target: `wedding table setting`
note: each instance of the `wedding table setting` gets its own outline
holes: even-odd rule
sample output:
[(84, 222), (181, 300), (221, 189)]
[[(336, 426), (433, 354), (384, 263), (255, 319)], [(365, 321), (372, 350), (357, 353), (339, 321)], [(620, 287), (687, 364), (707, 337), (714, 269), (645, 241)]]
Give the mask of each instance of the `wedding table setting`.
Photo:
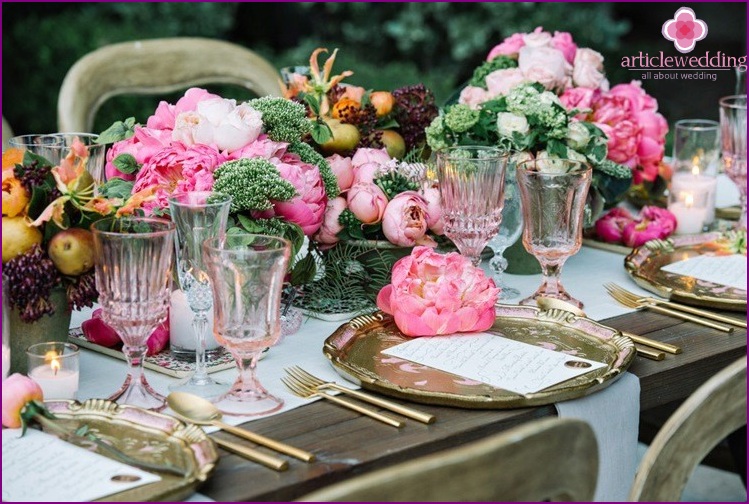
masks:
[[(354, 475), (455, 446), (546, 416), (584, 419), (594, 429), (600, 453), (595, 501), (625, 500), (636, 472), (639, 413), (683, 398), (746, 350), (746, 95), (729, 96), (719, 102), (720, 121), (676, 121), (673, 156), (665, 156), (666, 121), (639, 82), (608, 86), (600, 53), (576, 45), (568, 33), (537, 31), (513, 35), (494, 47), (454, 102), (439, 109), (423, 84), (376, 92), (343, 82), (352, 72), (333, 73), (337, 49), (319, 66), (325, 48), (313, 51), (308, 66), (282, 69), (283, 95), (238, 102), (192, 87), (174, 104), (163, 101), (144, 124), (128, 117), (100, 134), (23, 135), (12, 139), (3, 159), (3, 501), (206, 500), (231, 501), (290, 500)], [(532, 269), (509, 274), (504, 253), (517, 242)]]

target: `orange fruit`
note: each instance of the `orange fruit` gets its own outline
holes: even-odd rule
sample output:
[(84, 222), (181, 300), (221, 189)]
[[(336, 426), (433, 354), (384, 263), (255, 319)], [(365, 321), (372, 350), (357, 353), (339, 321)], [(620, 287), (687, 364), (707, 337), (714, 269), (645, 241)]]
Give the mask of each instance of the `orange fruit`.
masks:
[(384, 91), (376, 91), (370, 94), (370, 102), (375, 108), (377, 117), (385, 116), (391, 112), (395, 103), (395, 100), (391, 92)]
[(332, 110), (332, 117), (336, 119), (344, 119), (354, 113), (358, 112), (361, 108), (361, 104), (353, 99), (347, 98), (342, 98), (335, 103)]
[(2, 169), (14, 168), (16, 164), (22, 164), (25, 151), (21, 149), (15, 148), (10, 148), (2, 153)]

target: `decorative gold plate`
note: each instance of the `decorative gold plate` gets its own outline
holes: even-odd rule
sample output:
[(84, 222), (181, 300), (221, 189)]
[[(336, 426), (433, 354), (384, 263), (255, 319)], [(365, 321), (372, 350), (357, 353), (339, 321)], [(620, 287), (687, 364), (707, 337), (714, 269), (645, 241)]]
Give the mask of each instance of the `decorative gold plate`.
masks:
[(542, 405), (584, 396), (606, 387), (628, 368), (635, 356), (635, 349), (631, 340), (616, 330), (559, 309), (541, 311), (537, 308), (511, 305), (498, 305), (496, 309), (497, 317), (494, 326), (488, 332), (508, 338), (575, 355), (607, 364), (606, 366), (533, 394), (522, 395), (412, 362), (382, 354), (383, 350), (408, 340), (397, 328), (392, 317), (381, 312), (360, 316), (341, 326), (325, 341), (323, 351), (341, 375), (365, 388), (396, 397), (423, 403), (478, 409), (503, 409)]
[[(173, 417), (131, 406), (121, 405), (102, 399), (90, 399), (82, 403), (66, 400), (55, 400), (45, 402), (50, 411), (58, 417), (58, 423), (72, 430), (85, 426), (102, 440), (107, 441), (131, 457), (160, 465), (170, 464), (184, 470), (188, 474), (184, 478), (166, 473), (158, 473), (162, 480), (102, 498), (100, 501), (132, 502), (139, 501), (180, 501), (191, 495), (199, 484), (209, 477), (218, 461), (218, 453), (214, 443), (200, 427), (189, 425)], [(99, 453), (105, 457), (109, 454)]]
[(666, 240), (652, 240), (633, 250), (625, 259), (625, 269), (638, 285), (662, 297), (681, 303), (713, 308), (746, 312), (747, 306), (747, 291), (696, 279), (692, 277), (662, 271), (661, 268), (669, 264), (705, 254), (717, 254), (726, 253), (727, 243), (736, 239), (736, 234), (732, 232), (725, 233), (715, 232), (707, 234), (674, 236)]

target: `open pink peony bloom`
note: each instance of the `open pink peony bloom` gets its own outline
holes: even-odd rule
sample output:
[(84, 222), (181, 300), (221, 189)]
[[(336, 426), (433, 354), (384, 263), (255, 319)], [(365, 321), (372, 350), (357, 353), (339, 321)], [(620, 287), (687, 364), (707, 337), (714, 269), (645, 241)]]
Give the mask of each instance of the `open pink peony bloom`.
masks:
[(426, 235), (428, 228), (428, 220), (427, 203), (416, 191), (406, 191), (397, 195), (387, 204), (382, 221), (382, 229), (386, 238), (395, 245), (409, 247), (418, 244), (436, 246), (434, 240)]
[(339, 196), (328, 202), (321, 227), (313, 239), (321, 244), (332, 245), (339, 241), (337, 234), (344, 229), (339, 220), (340, 215), (347, 207), (346, 199)]
[(640, 220), (631, 222), (624, 228), (622, 237), (624, 244), (630, 247), (638, 247), (650, 240), (666, 238), (672, 234), (676, 228), (677, 224), (676, 218), (669, 210), (653, 206), (644, 206), (640, 213)]
[(41, 387), (32, 379), (18, 373), (14, 373), (2, 382), (2, 426), (9, 428), (18, 428), (22, 427), (22, 420), (21, 415), (27, 404), (33, 401), (43, 401), (43, 393)]
[(413, 249), (412, 253), (395, 263), (392, 273), (392, 283), (385, 286), (378, 294), (377, 304), (380, 309), (393, 316), (396, 324), (403, 334), (412, 337), (483, 331), (491, 327), (495, 319), (494, 307), (499, 291), (491, 278), (487, 278), (482, 270), (473, 266), (470, 261), (457, 253), (439, 254), (428, 247), (418, 246)]
[(628, 210), (620, 207), (615, 207), (607, 212), (607, 213), (596, 221), (595, 228), (597, 236), (603, 241), (613, 243), (621, 243), (624, 229), (627, 225), (634, 221), (634, 218)]
[(354, 179), (354, 173), (352, 161), (351, 157), (343, 157), (338, 154), (334, 154), (326, 158), (331, 168), (336, 177), (340, 191), (342, 192), (347, 190), (352, 186)]
[(387, 197), (380, 187), (372, 183), (359, 183), (352, 186), (347, 195), (347, 202), (349, 208), (356, 218), (365, 224), (376, 224), (382, 220), (388, 201)]
[(444, 224), (442, 216), (441, 199), (438, 187), (427, 187), (420, 190), (421, 195), (427, 203), (427, 224), (429, 229), (437, 235), (444, 235)]
[(171, 130), (175, 128), (176, 117), (183, 112), (195, 111), (199, 102), (210, 99), (219, 98), (218, 96), (213, 94), (202, 88), (190, 88), (185, 93), (177, 102), (174, 106), (164, 101), (160, 102), (154, 114), (147, 121), (147, 128), (163, 130)]
[[(297, 191), (297, 195), (289, 201), (281, 201), (273, 202), (273, 210), (274, 214), (300, 226), (307, 237), (316, 233), (322, 224), (326, 205), (328, 200), (318, 168), (312, 165), (301, 162), (298, 155), (286, 153), (280, 161), (271, 160), (276, 166), (282, 178), (291, 183)], [(273, 215), (263, 215), (268, 217)]]
[(138, 164), (143, 164), (149, 161), (151, 157), (161, 150), (169, 146), (171, 142), (171, 130), (161, 130), (136, 126), (134, 135), (128, 139), (113, 144), (111, 148), (107, 151), (106, 158), (105, 172), (107, 179), (117, 177), (130, 181), (135, 180), (136, 174), (124, 174), (117, 169), (114, 164), (114, 159), (121, 154), (129, 154), (133, 156)]

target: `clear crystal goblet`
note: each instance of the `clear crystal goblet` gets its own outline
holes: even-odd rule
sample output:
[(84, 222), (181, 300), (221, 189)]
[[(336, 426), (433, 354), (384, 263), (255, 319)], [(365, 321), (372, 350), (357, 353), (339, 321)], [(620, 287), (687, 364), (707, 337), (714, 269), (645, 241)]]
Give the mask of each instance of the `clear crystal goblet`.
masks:
[(494, 254), (489, 263), (496, 285), (501, 289), (498, 299), (503, 300), (512, 299), (520, 296), (520, 291), (504, 283), (503, 274), (508, 264), (507, 260), (503, 255), (505, 250), (519, 239), (523, 228), (523, 219), (520, 200), (516, 178), (516, 167), (512, 160), (507, 165), (504, 190), (504, 203), (501, 214), (501, 220), (499, 231), (488, 243)]
[(747, 229), (747, 107), (746, 94), (725, 97), (720, 99), (720, 116), (722, 151), (724, 170), (730, 179), (735, 183), (739, 190), (741, 210), (740, 218), (737, 224), (738, 229)]

